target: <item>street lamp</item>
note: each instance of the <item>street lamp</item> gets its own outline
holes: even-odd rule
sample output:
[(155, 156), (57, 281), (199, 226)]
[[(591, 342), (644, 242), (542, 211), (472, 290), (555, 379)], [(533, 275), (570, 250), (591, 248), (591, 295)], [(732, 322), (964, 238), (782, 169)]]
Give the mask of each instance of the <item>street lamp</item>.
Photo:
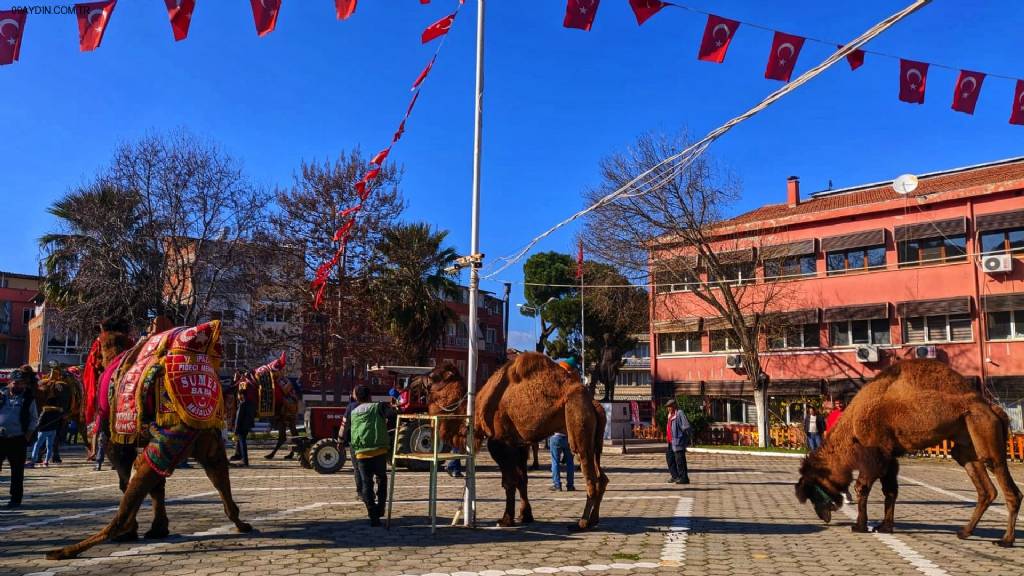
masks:
[[(542, 312), (545, 307), (552, 302), (559, 299), (553, 296), (538, 306), (531, 306), (524, 303), (520, 303), (516, 305), (522, 313), (532, 316), (536, 316), (538, 319), (538, 323), (543, 323)], [(538, 341), (537, 348), (537, 352), (543, 352)], [(539, 340), (538, 333), (534, 333), (535, 340)]]

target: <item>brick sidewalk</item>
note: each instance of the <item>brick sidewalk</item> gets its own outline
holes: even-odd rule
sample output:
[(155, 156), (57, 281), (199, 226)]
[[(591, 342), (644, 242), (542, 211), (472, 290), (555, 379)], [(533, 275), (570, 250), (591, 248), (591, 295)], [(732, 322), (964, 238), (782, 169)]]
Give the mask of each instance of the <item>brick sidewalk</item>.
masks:
[[(571, 535), (565, 529), (582, 512), (584, 492), (549, 492), (546, 471), (533, 472), (530, 480), (536, 524), (512, 529), (443, 528), (431, 537), (426, 502), (427, 474), (399, 473), (393, 529), (369, 528), (362, 504), (356, 499), (350, 469), (331, 476), (321, 476), (292, 462), (255, 459), (252, 468), (232, 470), (233, 488), (243, 514), (260, 532), (242, 536), (230, 529), (217, 496), (200, 469), (180, 470), (167, 483), (172, 537), (166, 541), (100, 545), (76, 561), (50, 562), (43, 553), (99, 529), (110, 517), (119, 495), (114, 472), (90, 472), (78, 452), (71, 451), (62, 467), (28, 470), (25, 507), (0, 514), (0, 574), (57, 573), (92, 575), (162, 574), (176, 576), (246, 573), (278, 575), (303, 574), (455, 574), (492, 576), (555, 573), (616, 574), (859, 574), (898, 575), (909, 574), (1024, 574), (1024, 553), (1021, 548), (1001, 549), (989, 543), (1002, 532), (1006, 509), (993, 505), (972, 540), (958, 541), (954, 532), (969, 516), (975, 493), (961, 468), (949, 462), (905, 461), (895, 535), (853, 534), (848, 517), (839, 512), (829, 527), (819, 522), (808, 505), (799, 506), (792, 492), (799, 460), (726, 454), (690, 454), (693, 484), (685, 487), (667, 484), (663, 458), (655, 454), (625, 455), (606, 454), (604, 461), (611, 480), (598, 531)], [(478, 516), (483, 526), (493, 526), (504, 506), (496, 470), (485, 466), (479, 480)], [(444, 474), (440, 484), (439, 523), (446, 524), (460, 506), (462, 485)], [(881, 513), (880, 489), (872, 497), (871, 519), (877, 521)], [(144, 532), (151, 517), (147, 505), (140, 513), (140, 526)], [(1024, 486), (1024, 466), (1011, 469)]]

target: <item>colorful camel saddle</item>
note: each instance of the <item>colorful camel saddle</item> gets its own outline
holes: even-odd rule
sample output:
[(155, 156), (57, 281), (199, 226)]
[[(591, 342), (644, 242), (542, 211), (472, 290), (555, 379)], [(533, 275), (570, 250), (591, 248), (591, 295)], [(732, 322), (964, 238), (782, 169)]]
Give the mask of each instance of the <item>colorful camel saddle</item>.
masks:
[(257, 412), (257, 417), (266, 418), (274, 416), (276, 406), (282, 405), (289, 408), (297, 408), (298, 398), (297, 391), (288, 379), (280, 376), (286, 366), (286, 356), (283, 352), (280, 357), (272, 362), (259, 367), (255, 371), (255, 379), (258, 393)]
[(220, 321), (214, 321), (194, 327), (175, 328), (143, 339), (127, 352), (113, 380), (111, 405), (111, 438), (114, 442), (128, 444), (136, 442), (139, 436), (153, 431), (149, 424), (156, 423), (158, 430), (172, 430), (181, 425), (197, 429), (219, 428), (223, 426), (223, 404), (220, 383), (217, 373), (221, 353), (220, 342)]

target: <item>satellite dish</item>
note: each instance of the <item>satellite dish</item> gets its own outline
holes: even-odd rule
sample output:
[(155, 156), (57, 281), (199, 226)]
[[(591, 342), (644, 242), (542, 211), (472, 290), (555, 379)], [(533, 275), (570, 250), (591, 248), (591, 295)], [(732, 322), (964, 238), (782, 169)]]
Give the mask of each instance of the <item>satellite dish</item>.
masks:
[(917, 177), (912, 174), (904, 174), (895, 179), (891, 187), (899, 194), (907, 194), (917, 189), (919, 182)]

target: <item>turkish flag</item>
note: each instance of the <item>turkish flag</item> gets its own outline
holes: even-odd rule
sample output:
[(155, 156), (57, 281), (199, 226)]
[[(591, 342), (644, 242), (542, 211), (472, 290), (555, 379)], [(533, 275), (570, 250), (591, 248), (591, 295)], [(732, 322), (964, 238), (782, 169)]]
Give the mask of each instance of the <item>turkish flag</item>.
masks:
[(250, 0), (254, 17), (254, 21), (259, 37), (262, 37), (272, 32), (275, 28), (277, 19), (281, 4), (281, 0)]
[(430, 60), (426, 66), (421, 72), (414, 82), (412, 89), (413, 90), (419, 87), (421, 83), (425, 80), (435, 62), (436, 58), (436, 53), (435, 56)]
[(103, 2), (76, 4), (75, 8), (78, 20), (80, 39), (80, 51), (85, 52), (94, 50), (100, 46), (106, 28), (115, 6), (117, 0), (111, 0)]
[(425, 44), (435, 39), (448, 33), (456, 15), (453, 13), (441, 19), (427, 27), (423, 32), (421, 36), (421, 42)]
[(659, 0), (630, 0), (630, 4), (632, 8), (639, 26), (641, 25), (668, 4)]
[(962, 70), (958, 78), (955, 88), (953, 98), (952, 109), (958, 111), (973, 115), (976, 104), (979, 97), (981, 88), (986, 75), (981, 73)]
[(180, 41), (186, 38), (189, 30), (192, 15), (195, 5), (195, 0), (165, 0), (165, 4), (168, 12), (175, 40)]
[(775, 32), (771, 51), (765, 73), (765, 78), (779, 80), (785, 82), (790, 80), (797, 59), (804, 42), (804, 38), (780, 32)]
[(705, 28), (698, 56), (699, 60), (718, 63), (723, 62), (732, 39), (740, 24), (736, 21), (709, 14)]
[(902, 59), (900, 61), (900, 86), (899, 99), (904, 102), (922, 104), (924, 104), (926, 81), (929, 64)]
[(600, 0), (567, 0), (566, 13), (563, 23), (563, 27), (581, 29), (588, 32), (591, 28), (599, 5)]
[(391, 148), (390, 146), (382, 150), (375, 155), (371, 160), (371, 164), (381, 165), (390, 153)]
[(1024, 125), (1024, 80), (1017, 80), (1011, 116), (1009, 121), (1011, 124)]
[[(860, 49), (856, 49), (846, 55), (846, 59), (850, 67), (851, 71), (855, 70), (864, 64), (865, 56), (865, 52)], [(841, 44), (838, 48), (844, 48)]]
[(335, 0), (337, 20), (345, 20), (353, 15), (357, 7), (357, 0)]
[(10, 64), (18, 60), (20, 51), (20, 47), (25, 23), (27, 18), (27, 11), (0, 11), (0, 65)]

